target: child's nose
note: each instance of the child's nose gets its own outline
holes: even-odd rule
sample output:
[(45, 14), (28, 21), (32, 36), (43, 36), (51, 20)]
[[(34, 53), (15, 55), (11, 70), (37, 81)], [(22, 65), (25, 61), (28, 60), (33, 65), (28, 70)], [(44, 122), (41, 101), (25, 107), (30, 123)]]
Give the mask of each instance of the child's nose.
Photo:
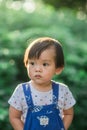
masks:
[(43, 68), (39, 65), (36, 65), (35, 70), (37, 71), (41, 71), (42, 69)]

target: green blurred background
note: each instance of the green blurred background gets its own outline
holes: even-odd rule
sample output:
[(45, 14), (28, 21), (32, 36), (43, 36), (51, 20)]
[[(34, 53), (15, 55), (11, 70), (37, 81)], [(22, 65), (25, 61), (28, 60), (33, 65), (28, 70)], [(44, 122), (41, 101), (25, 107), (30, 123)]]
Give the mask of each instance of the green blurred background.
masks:
[(87, 121), (86, 123), (87, 117), (87, 62), (87, 1), (85, 0), (75, 0), (77, 1), (69, 0), (35, 0), (37, 1), (31, 0), (0, 0), (0, 130), (12, 130), (12, 128), (9, 122), (8, 113), (8, 100), (18, 83), (25, 82), (29, 80), (26, 72), (26, 68), (24, 67), (23, 58), (24, 53), (25, 49), (28, 45), (28, 41), (32, 42), (31, 41), (36, 38), (40, 37), (47, 36), (54, 38), (55, 38), (61, 42), (63, 46), (65, 58), (65, 68), (61, 75), (57, 76), (54, 76), (54, 80), (63, 82), (64, 83), (68, 85), (74, 96), (77, 102), (74, 108), (75, 108), (75, 114), (74, 119), (71, 126), (68, 130), (87, 130)]

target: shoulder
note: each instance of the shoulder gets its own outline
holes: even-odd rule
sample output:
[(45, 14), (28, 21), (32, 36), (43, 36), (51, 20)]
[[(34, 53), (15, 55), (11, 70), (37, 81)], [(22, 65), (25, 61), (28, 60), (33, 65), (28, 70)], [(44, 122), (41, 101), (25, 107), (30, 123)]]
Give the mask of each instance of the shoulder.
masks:
[(59, 84), (59, 88), (65, 90), (65, 91), (69, 89), (69, 88), (66, 84), (62, 83), (57, 83)]
[(26, 109), (26, 102), (23, 90), (23, 84), (27, 84), (26, 81), (25, 83), (21, 83), (17, 85), (9, 100), (8, 99), (8, 103), (16, 109), (22, 111), (25, 107)]
[(73, 106), (76, 102), (76, 101), (71, 91), (67, 85), (63, 83), (57, 82), (55, 83), (59, 84), (59, 103), (61, 107), (61, 101), (64, 105), (63, 108), (66, 109), (68, 109)]
[(14, 91), (19, 92), (23, 92), (23, 86), (28, 86), (29, 82), (25, 82), (18, 84)]
[(68, 86), (65, 84), (60, 82), (52, 81), (54, 83), (58, 85), (59, 87), (59, 89), (68, 89)]
[(67, 93), (71, 94), (71, 91), (67, 85), (63, 83), (59, 82), (52, 81), (55, 83), (59, 86), (59, 93), (63, 94), (61, 95), (66, 95)]

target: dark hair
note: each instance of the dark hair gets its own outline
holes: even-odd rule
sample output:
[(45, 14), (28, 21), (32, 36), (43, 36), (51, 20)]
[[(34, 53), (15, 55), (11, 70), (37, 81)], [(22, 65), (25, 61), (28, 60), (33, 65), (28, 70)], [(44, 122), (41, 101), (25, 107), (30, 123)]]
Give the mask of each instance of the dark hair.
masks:
[(55, 62), (56, 68), (60, 67), (64, 67), (64, 57), (63, 53), (62, 46), (59, 42), (59, 41), (56, 40), (48, 37), (43, 37), (45, 38), (39, 38), (33, 41), (28, 47), (25, 52), (24, 59), (24, 63), (26, 67), (28, 63), (28, 60), (34, 58), (38, 59), (43, 51), (49, 48), (50, 47), (54, 47), (56, 56), (55, 58)]

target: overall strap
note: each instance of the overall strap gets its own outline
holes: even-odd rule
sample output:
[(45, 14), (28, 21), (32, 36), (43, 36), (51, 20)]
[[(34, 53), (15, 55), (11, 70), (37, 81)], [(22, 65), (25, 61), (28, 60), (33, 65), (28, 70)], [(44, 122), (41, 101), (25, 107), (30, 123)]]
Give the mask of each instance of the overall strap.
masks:
[(53, 95), (53, 104), (56, 104), (58, 102), (59, 94), (59, 84), (53, 81), (52, 82)]
[(33, 107), (33, 103), (31, 93), (29, 82), (27, 85), (27, 83), (23, 83), (25, 84), (22, 84), (25, 97), (27, 104), (29, 108), (32, 107)]
[[(33, 107), (34, 105), (32, 99), (30, 87), (29, 83), (24, 83), (22, 84), (25, 97), (27, 104), (29, 107)], [(53, 104), (56, 104), (58, 102), (59, 90), (59, 84), (53, 81), (52, 82), (53, 96)]]

